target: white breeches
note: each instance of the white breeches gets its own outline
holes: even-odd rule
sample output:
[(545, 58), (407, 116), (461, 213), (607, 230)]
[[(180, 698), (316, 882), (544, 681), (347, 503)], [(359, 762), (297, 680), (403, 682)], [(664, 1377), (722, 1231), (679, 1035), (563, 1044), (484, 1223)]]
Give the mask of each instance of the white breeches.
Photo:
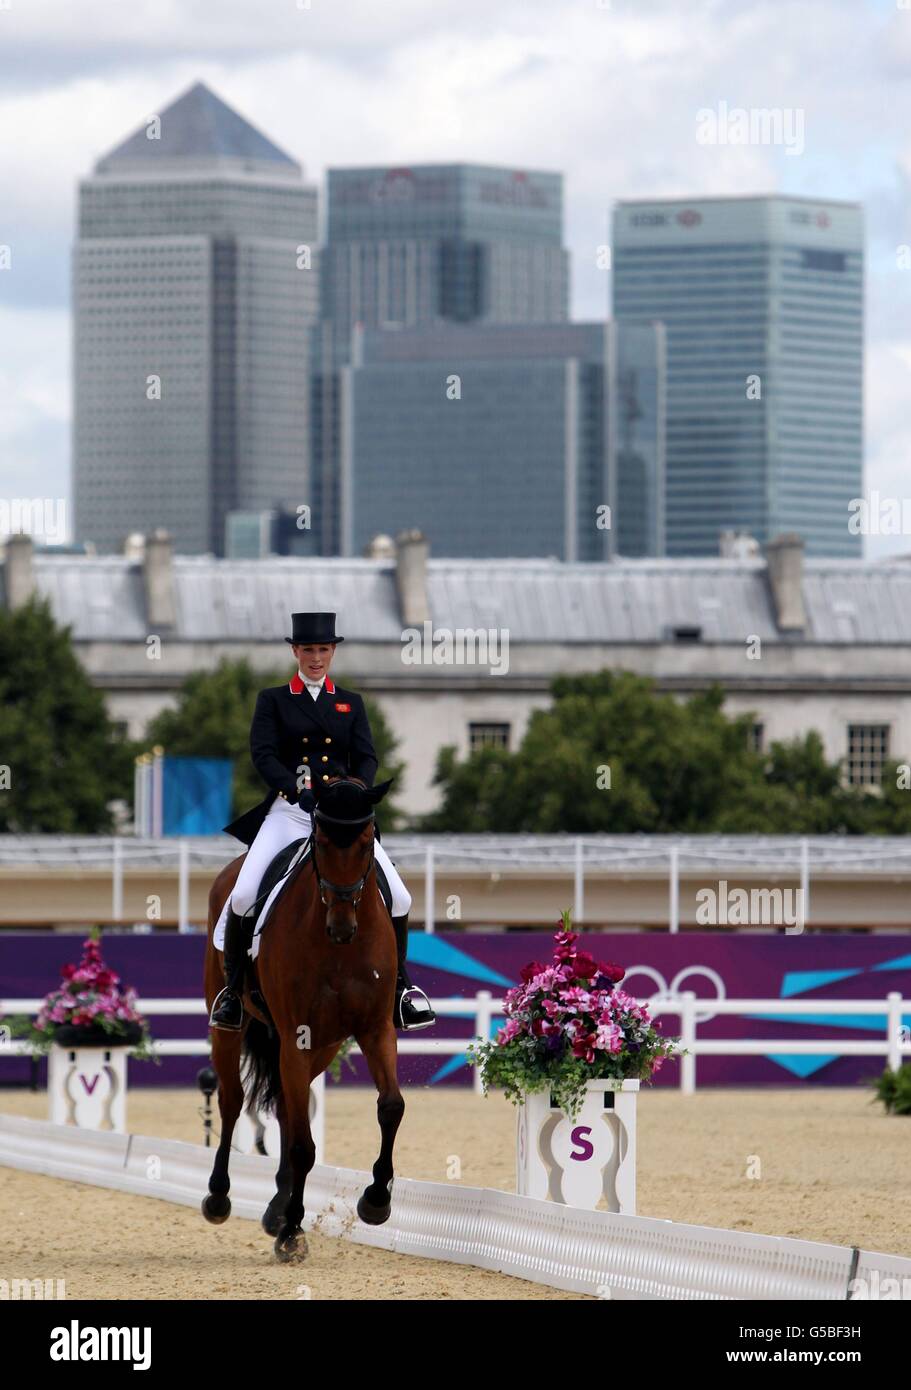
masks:
[[(247, 853), (229, 900), (232, 909), (241, 916), (252, 907), (258, 895), (262, 877), (267, 867), (278, 852), (293, 841), (309, 835), (311, 830), (311, 816), (298, 806), (277, 797), (266, 816), (261, 827)], [(397, 917), (407, 914), (411, 906), (411, 896), (380, 842), (375, 841), (375, 856), (386, 875), (392, 895), (392, 914)]]

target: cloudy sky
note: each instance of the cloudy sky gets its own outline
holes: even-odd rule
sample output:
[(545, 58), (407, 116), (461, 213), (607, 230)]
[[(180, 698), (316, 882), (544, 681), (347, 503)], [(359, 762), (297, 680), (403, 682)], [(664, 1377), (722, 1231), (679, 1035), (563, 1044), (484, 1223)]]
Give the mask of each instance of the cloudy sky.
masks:
[[(867, 487), (893, 497), (911, 496), (911, 268), (899, 268), (898, 248), (911, 242), (911, 0), (381, 0), (155, 0), (0, 0), (0, 50), (4, 80), (0, 97), (0, 244), (11, 247), (11, 268), (0, 273), (0, 497), (66, 496), (69, 491), (70, 348), (69, 275), (77, 183), (98, 157), (199, 79), (298, 159), (313, 182), (331, 165), (467, 160), (564, 172), (567, 241), (573, 262), (573, 317), (603, 316), (609, 297), (607, 275), (596, 266), (596, 247), (606, 241), (610, 205), (619, 198), (778, 191), (862, 201), (867, 217)], [(803, 111), (806, 147), (799, 157), (769, 146), (707, 147), (696, 142), (697, 111), (727, 105)], [(911, 550), (907, 537), (868, 540), (870, 555)]]

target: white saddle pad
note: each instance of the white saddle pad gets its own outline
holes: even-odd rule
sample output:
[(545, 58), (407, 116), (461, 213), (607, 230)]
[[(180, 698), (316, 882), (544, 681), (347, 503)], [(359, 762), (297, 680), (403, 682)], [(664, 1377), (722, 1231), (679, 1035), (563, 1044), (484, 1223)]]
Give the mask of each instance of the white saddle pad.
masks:
[[(252, 959), (257, 959), (261, 933), (274, 902), (307, 853), (308, 842), (304, 841), (293, 858), (285, 874), (274, 886), (258, 914), (249, 954)], [(223, 950), (226, 921), (231, 900), (230, 894), (224, 905), (213, 934), (214, 945), (219, 950)]]

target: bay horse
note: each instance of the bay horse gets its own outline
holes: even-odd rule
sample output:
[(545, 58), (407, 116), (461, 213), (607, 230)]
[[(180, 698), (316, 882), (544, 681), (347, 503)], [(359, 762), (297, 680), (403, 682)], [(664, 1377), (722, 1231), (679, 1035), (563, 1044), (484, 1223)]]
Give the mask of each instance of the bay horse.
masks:
[[(397, 1053), (393, 1014), (397, 956), (393, 925), (378, 887), (374, 851), (375, 807), (392, 783), (368, 788), (356, 778), (338, 778), (327, 784), (312, 815), (309, 857), (277, 901), (261, 938), (257, 960), (249, 963), (243, 991), (244, 1023), (240, 1032), (212, 1029), (212, 1064), (217, 1075), (221, 1134), (202, 1209), (207, 1220), (219, 1224), (231, 1215), (229, 1161), (233, 1128), (246, 1101), (244, 1083), (249, 1084), (249, 1108), (274, 1109), (280, 1126), (281, 1150), (275, 1192), (261, 1220), (280, 1261), (303, 1259), (308, 1251), (302, 1228), (305, 1181), (316, 1159), (309, 1112), (310, 1085), (331, 1063), (343, 1042), (352, 1035), (363, 1053), (378, 1093), (377, 1112), (382, 1140), (372, 1179), (357, 1203), (358, 1216), (368, 1224), (381, 1224), (390, 1217), (394, 1142), (405, 1109), (397, 1078)], [(218, 874), (210, 893), (204, 991), (209, 1010), (223, 983), (222, 955), (213, 944), (213, 930), (242, 863), (242, 855)]]

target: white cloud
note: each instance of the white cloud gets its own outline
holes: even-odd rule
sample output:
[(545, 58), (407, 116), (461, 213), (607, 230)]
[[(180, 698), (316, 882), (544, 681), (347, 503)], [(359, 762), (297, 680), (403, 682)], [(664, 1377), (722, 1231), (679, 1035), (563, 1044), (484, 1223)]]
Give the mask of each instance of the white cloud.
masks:
[[(0, 419), (7, 475), (19, 451), (29, 471), (41, 438), (66, 448), (56, 404), (66, 397), (65, 354), (42, 341), (39, 321), (69, 339), (64, 313), (77, 179), (106, 151), (199, 78), (305, 165), (309, 179), (321, 179), (326, 166), (457, 159), (560, 170), (565, 174), (566, 230), (574, 268), (574, 312), (592, 318), (606, 308), (606, 278), (594, 266), (594, 248), (606, 238), (610, 205), (616, 198), (780, 190), (869, 200), (871, 245), (911, 243), (907, 181), (911, 171), (911, 14), (840, 0), (616, 0), (605, 10), (593, 0), (386, 0), (313, 0), (309, 11), (288, 0), (155, 0), (14, 2), (0, 14), (0, 37), (9, 77), (0, 96), (0, 185), (6, 190), (0, 239), (14, 245), (14, 270), (0, 277), (0, 295), (22, 331), (3, 383), (23, 398)], [(877, 264), (871, 273), (868, 485), (908, 455), (897, 402), (905, 395), (911, 275)], [(723, 100), (731, 105), (800, 108), (805, 114), (807, 150), (799, 159), (771, 147), (703, 147), (695, 141), (696, 112)], [(39, 305), (54, 311), (30, 320)], [(50, 381), (44, 404), (37, 385)]]

